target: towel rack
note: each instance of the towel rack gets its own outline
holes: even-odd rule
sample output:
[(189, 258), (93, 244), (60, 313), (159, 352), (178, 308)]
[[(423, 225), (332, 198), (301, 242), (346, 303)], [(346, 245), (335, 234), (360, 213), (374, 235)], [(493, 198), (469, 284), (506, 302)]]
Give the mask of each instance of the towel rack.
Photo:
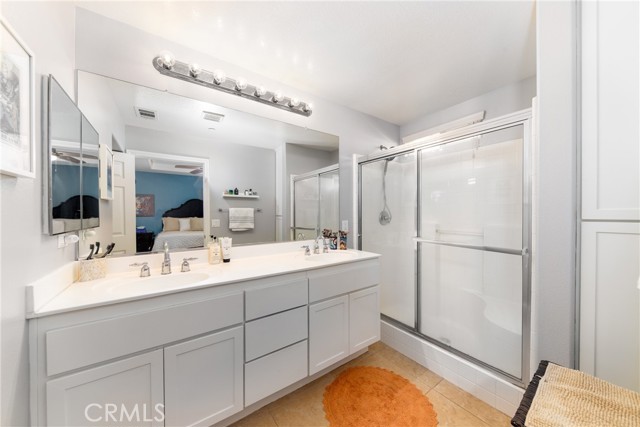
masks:
[[(218, 212), (227, 213), (230, 211), (227, 209), (223, 209), (219, 208), (218, 211)], [(261, 208), (257, 208), (256, 210), (255, 208), (255, 212), (262, 213), (262, 209)]]

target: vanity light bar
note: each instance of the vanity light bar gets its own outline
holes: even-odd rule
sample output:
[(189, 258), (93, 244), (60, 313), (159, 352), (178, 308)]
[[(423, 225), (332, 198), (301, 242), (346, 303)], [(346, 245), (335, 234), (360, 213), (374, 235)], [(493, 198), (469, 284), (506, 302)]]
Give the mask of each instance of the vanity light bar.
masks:
[(190, 64), (178, 61), (169, 53), (163, 53), (153, 59), (153, 66), (161, 74), (231, 94), (239, 96), (297, 114), (309, 117), (313, 108), (310, 103), (303, 102), (294, 97), (286, 97), (279, 91), (268, 91), (264, 87), (251, 85), (242, 76), (235, 79), (226, 77), (221, 70), (209, 71), (202, 69), (196, 64)]

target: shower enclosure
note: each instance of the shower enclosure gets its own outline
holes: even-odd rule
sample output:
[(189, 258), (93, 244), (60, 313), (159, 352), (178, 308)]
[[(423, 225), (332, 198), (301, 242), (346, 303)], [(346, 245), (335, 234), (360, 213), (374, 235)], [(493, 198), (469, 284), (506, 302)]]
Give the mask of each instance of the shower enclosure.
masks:
[(291, 236), (290, 240), (302, 240), (316, 238), (322, 230), (326, 228), (337, 231), (339, 227), (339, 172), (338, 165), (335, 165), (292, 177), (291, 187), (292, 213)]
[(528, 160), (530, 119), (527, 112), (509, 118), (472, 126), (420, 143), (405, 144), (359, 160), (360, 199), (359, 220), (360, 249), (381, 254), (381, 313), (388, 322), (493, 371), (515, 383), (521, 383), (529, 374), (530, 261), (528, 252), (530, 237), (529, 169)]

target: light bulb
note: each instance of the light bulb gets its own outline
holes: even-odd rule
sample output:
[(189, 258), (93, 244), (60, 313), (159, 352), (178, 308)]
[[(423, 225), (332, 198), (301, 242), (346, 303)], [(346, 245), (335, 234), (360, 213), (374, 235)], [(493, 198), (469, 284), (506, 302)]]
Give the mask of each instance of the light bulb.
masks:
[(220, 70), (215, 70), (213, 74), (214, 83), (218, 85), (220, 85), (225, 82), (226, 78), (226, 76), (224, 72)]
[(281, 91), (275, 91), (273, 96), (272, 101), (275, 103), (281, 102), (284, 98), (284, 96)]
[(295, 97), (291, 97), (293, 98), (290, 98), (288, 105), (293, 108), (298, 107), (300, 104), (300, 100), (297, 98)]
[(236, 79), (235, 88), (238, 92), (239, 91), (246, 89), (247, 85), (247, 83), (246, 79), (242, 77), (239, 77)]
[(262, 86), (256, 86), (255, 90), (254, 95), (259, 98), (265, 95), (266, 93), (266, 89)]
[(175, 61), (176, 63), (175, 57), (171, 52), (167, 51), (162, 51), (159, 55), (159, 61), (162, 66), (167, 69), (171, 69), (175, 64)]
[(305, 103), (302, 108), (304, 112), (309, 112), (313, 110), (313, 104), (309, 103)]
[(200, 74), (202, 70), (201, 70), (200, 66), (196, 63), (193, 63), (189, 65), (189, 71), (191, 76), (195, 78), (196, 77)]

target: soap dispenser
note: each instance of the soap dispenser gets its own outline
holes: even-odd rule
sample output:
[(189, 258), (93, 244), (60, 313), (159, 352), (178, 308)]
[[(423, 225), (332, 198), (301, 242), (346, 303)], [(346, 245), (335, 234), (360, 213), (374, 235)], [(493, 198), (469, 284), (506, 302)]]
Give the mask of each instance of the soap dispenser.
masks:
[(209, 264), (219, 264), (221, 260), (221, 249), (220, 244), (216, 236), (211, 236), (211, 240), (208, 245), (208, 260)]

